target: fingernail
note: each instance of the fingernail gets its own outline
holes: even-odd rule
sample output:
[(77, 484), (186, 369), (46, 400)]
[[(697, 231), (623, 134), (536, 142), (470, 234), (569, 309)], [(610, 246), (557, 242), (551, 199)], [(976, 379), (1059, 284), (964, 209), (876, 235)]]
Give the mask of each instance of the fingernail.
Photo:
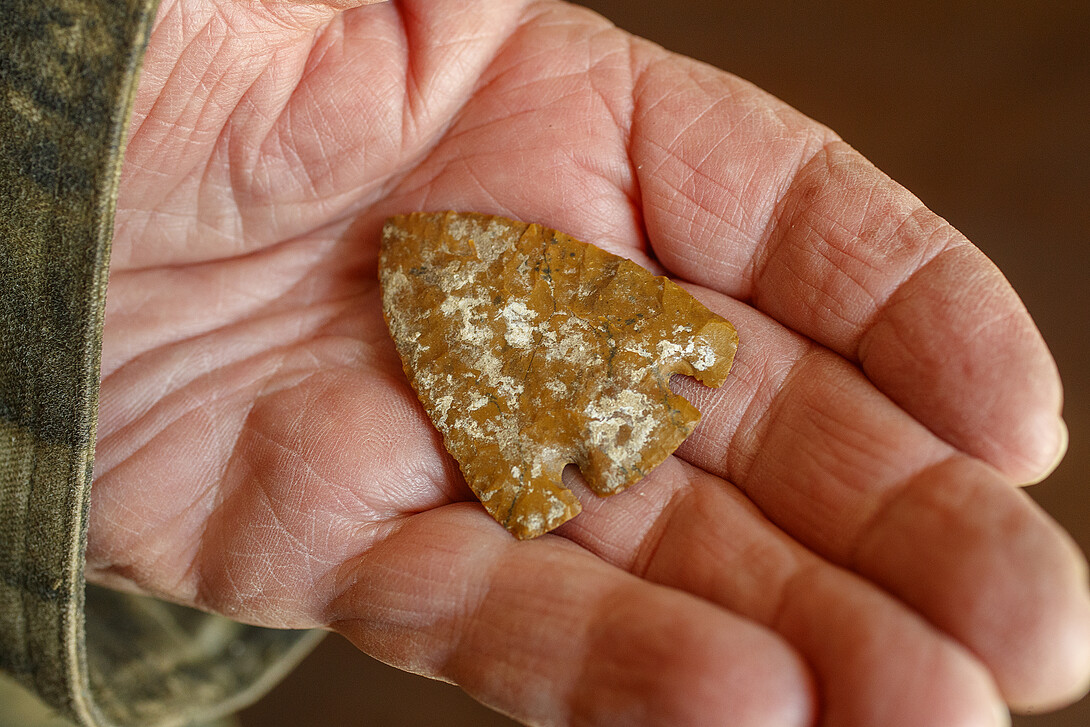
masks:
[(1011, 717), (1010, 712), (1006, 705), (1001, 702), (996, 702), (996, 718), (995, 723), (997, 727), (1010, 727), (1011, 723)]
[(1058, 418), (1058, 446), (1055, 458), (1049, 466), (1036, 478), (1028, 482), (1024, 483), (1024, 486), (1030, 486), (1038, 484), (1047, 478), (1055, 471), (1066, 455), (1069, 443), (1069, 432), (1065, 422), (1062, 418)]

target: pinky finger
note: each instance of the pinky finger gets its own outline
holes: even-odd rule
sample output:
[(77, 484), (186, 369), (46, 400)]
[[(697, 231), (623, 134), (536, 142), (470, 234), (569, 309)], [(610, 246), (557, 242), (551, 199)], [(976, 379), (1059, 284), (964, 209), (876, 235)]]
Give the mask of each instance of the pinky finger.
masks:
[(519, 544), (470, 505), (453, 505), (411, 517), (397, 533), (344, 567), (345, 586), (330, 607), (332, 626), (369, 654), (398, 667), (458, 684), (481, 702), (529, 724), (795, 726), (815, 722), (814, 688), (801, 658), (773, 632), (691, 595), (638, 579), (556, 536)]

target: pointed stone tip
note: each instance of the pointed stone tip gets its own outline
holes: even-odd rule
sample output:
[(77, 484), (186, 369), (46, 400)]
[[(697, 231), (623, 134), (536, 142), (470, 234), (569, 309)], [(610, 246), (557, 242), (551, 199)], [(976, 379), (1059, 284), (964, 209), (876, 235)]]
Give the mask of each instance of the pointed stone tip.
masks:
[(571, 492), (541, 476), (546, 463), (578, 462), (598, 495), (624, 490), (668, 457), (690, 433), (700, 413), (668, 389), (669, 374), (680, 371), (716, 386), (727, 376), (737, 343), (735, 328), (668, 279), (657, 277), (632, 262), (545, 227), (477, 213), (440, 212), (399, 215), (386, 221), (379, 271), (386, 319), (409, 379), (447, 447), (491, 514), (519, 539), (533, 538), (578, 515), (582, 507)]

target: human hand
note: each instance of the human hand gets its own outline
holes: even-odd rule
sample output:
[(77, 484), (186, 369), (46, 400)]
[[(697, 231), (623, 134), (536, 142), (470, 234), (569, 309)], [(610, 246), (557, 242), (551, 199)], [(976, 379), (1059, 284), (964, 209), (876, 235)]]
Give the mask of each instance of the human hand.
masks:
[[(823, 129), (737, 79), (633, 40), (582, 11), (555, 4), (433, 2), (375, 6), (337, 14), (321, 6), (176, 3), (165, 5), (146, 64), (124, 173), (105, 332), (100, 430), (88, 563), (91, 577), (268, 625), (331, 625), (383, 660), (459, 683), (486, 702), (530, 722), (891, 724), (986, 724), (1002, 701), (1035, 707), (1068, 699), (1081, 689), (1089, 666), (1084, 566), (1069, 542), (1009, 482), (1036, 479), (1059, 450), (1059, 387), (1050, 358), (1019, 302), (988, 262), (951, 229)], [(691, 282), (690, 291), (738, 325), (743, 339), (734, 374), (721, 391), (678, 383), (706, 418), (686, 446), (631, 491), (605, 501), (580, 493), (586, 511), (553, 536), (517, 544), (474, 503), (408, 388), (381, 319), (374, 273), (378, 227), (386, 214), (420, 208), (473, 209), (540, 221)]]

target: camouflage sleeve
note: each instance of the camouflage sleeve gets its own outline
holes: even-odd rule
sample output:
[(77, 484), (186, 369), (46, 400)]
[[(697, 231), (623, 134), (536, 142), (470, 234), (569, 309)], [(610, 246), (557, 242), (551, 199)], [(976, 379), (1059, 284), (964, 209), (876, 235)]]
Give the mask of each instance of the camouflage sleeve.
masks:
[(140, 63), (155, 11), (155, 0), (0, 0), (0, 306), (0, 666), (67, 718), (81, 725), (190, 724), (239, 708), (262, 693), (315, 643), (317, 634), (255, 628), (157, 601), (85, 586), (83, 567), (95, 432), (101, 330), (117, 182), (125, 132)]

